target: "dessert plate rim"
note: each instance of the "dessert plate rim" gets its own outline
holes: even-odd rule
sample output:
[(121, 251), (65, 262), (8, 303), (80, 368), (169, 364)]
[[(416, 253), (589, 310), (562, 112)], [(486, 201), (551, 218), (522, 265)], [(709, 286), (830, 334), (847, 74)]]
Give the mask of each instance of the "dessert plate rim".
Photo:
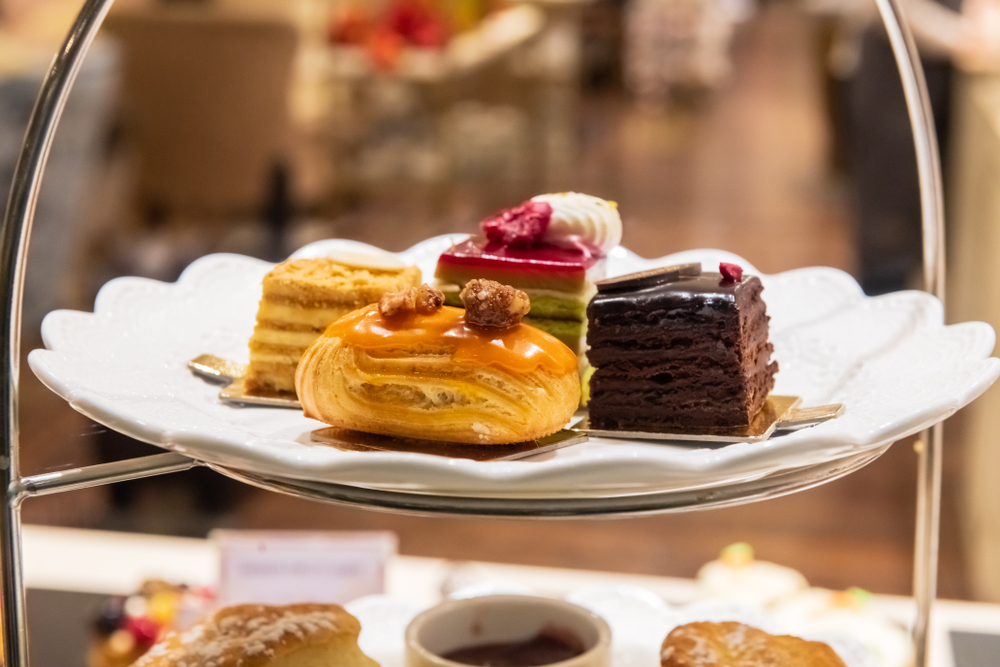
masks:
[[(218, 389), (188, 372), (186, 362), (202, 352), (243, 361), (259, 297), (259, 280), (272, 264), (240, 255), (208, 255), (190, 265), (175, 284), (130, 277), (112, 280), (100, 290), (93, 313), (55, 311), (46, 317), (41, 328), (46, 349), (33, 350), (28, 363), (43, 383), (84, 414), (126, 435), (221, 466), (290, 478), (402, 491), (488, 497), (559, 496), (571, 489), (574, 494), (635, 494), (723, 484), (875, 449), (941, 421), (978, 396), (1000, 376), (1000, 359), (991, 357), (995, 336), (988, 324), (973, 322), (945, 326), (940, 302), (928, 293), (910, 291), (868, 298), (849, 275), (834, 268), (810, 267), (769, 275), (759, 273), (747, 260), (722, 250), (690, 250), (649, 260), (618, 246), (608, 255), (609, 275), (690, 261), (737, 263), (764, 280), (777, 358), (782, 366), (774, 393), (803, 396), (803, 404), (847, 403), (846, 415), (832, 422), (771, 438), (765, 442), (702, 448), (603, 438), (529, 460), (485, 463), (417, 454), (332, 452), (306, 442), (311, 431), (326, 426), (285, 409), (225, 407), (217, 397)], [(397, 254), (358, 242), (334, 239), (311, 244), (292, 254), (294, 258), (322, 256), (334, 251), (382, 253), (420, 265), (427, 279), (438, 254), (465, 234), (449, 234), (427, 240)], [(892, 329), (883, 346), (861, 351), (852, 348), (867, 339), (850, 328)], [(832, 338), (824, 327), (842, 328), (848, 342)], [(788, 300), (807, 294), (801, 303)], [(227, 303), (212, 302), (223, 294)], [(289, 421), (274, 418), (284, 412)]]

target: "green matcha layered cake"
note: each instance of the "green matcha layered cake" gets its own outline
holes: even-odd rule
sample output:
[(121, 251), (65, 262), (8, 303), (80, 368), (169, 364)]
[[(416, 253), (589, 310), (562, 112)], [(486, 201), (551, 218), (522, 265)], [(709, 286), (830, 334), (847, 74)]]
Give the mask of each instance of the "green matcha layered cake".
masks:
[(452, 247), (439, 258), (436, 273), (438, 286), (445, 294), (448, 305), (462, 306), (458, 294), (468, 281), (478, 277), (493, 280), (524, 290), (531, 299), (531, 311), (524, 321), (556, 337), (576, 352), (582, 355), (586, 338), (587, 305), (595, 293), (594, 281), (604, 278), (606, 253), (619, 244), (621, 237), (621, 220), (615, 204), (596, 197), (575, 193), (539, 195), (480, 224), (484, 236), (470, 238)]

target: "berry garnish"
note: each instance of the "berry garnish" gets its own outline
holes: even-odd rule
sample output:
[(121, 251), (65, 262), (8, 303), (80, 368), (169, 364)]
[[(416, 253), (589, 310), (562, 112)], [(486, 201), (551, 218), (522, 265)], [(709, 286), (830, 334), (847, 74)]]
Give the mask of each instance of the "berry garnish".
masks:
[(742, 279), (743, 270), (740, 266), (731, 263), (721, 262), (719, 266), (719, 270), (725, 281), (738, 282)]
[(529, 201), (506, 211), (481, 223), (482, 231), (491, 242), (504, 246), (519, 248), (530, 248), (540, 241), (548, 228), (552, 213), (552, 208), (548, 203)]
[(160, 631), (160, 624), (147, 617), (129, 617), (126, 622), (126, 630), (134, 637), (136, 644), (143, 646), (150, 646), (155, 643)]

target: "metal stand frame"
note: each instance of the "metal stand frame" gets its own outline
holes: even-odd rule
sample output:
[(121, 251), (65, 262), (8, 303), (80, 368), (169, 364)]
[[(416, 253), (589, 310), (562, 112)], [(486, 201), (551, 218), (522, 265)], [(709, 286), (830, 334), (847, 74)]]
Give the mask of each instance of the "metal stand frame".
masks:
[[(0, 481), (6, 490), (5, 502), (0, 509), (0, 565), (5, 666), (29, 667), (24, 583), (22, 578), (20, 505), (23, 499), (189, 469), (201, 463), (179, 454), (169, 453), (23, 478), (19, 471), (18, 389), (20, 366), (20, 321), (28, 244), (41, 180), (56, 128), (79, 67), (114, 0), (86, 0), (49, 70), (32, 113), (15, 174), (0, 236), (0, 327), (0, 349), (6, 348), (6, 354), (0, 354)], [(915, 142), (921, 197), (925, 289), (944, 302), (945, 263), (943, 197), (938, 149), (926, 85), (916, 46), (898, 0), (875, 0), (886, 28), (901, 76)], [(929, 620), (936, 591), (942, 451), (942, 424), (938, 424), (923, 434), (917, 448), (919, 456), (917, 514), (915, 547), (914, 590), (918, 612), (913, 631), (917, 667), (928, 665)], [(281, 488), (273, 489), (308, 497), (302, 490)]]

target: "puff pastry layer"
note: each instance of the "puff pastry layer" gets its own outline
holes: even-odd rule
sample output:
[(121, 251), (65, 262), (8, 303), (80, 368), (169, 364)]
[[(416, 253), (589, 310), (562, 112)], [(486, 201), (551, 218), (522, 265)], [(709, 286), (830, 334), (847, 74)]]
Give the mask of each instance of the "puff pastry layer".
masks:
[(661, 650), (661, 667), (845, 667), (844, 663), (832, 648), (824, 643), (787, 635), (772, 635), (753, 627), (736, 622), (695, 622), (673, 628), (664, 641)]
[(558, 431), (570, 420), (580, 399), (576, 355), (556, 338), (525, 324), (498, 331), (486, 331), (466, 326), (462, 309), (446, 307), (431, 315), (412, 313), (386, 318), (372, 305), (337, 320), (303, 355), (296, 374), (296, 388), (306, 416), (342, 428), (402, 437), (476, 444), (500, 444), (532, 440)]
[(377, 663), (362, 653), (358, 646), (360, 623), (339, 606), (309, 603), (278, 606), (251, 604), (223, 608), (188, 630), (168, 633), (135, 663), (134, 667), (278, 667), (378, 667)]

